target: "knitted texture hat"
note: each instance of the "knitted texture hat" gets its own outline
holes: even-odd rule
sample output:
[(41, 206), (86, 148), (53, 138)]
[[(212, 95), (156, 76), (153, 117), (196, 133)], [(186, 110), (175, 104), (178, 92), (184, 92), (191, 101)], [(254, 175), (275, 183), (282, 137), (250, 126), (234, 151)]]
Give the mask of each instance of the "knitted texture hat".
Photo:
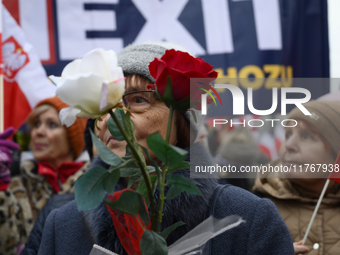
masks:
[(340, 101), (317, 101), (313, 100), (303, 105), (312, 115), (304, 115), (297, 107), (292, 110), (289, 114), (287, 118), (292, 119), (303, 120), (309, 123), (319, 130), (324, 138), (330, 146), (335, 156), (340, 152)]
[[(86, 125), (86, 120), (84, 119), (76, 119), (76, 120), (73, 125), (69, 126), (71, 127), (66, 128), (71, 147), (74, 153), (75, 158), (77, 158), (85, 148), (84, 133)], [(37, 107), (44, 104), (48, 104), (54, 107), (58, 112), (59, 113), (61, 109), (68, 107), (70, 105), (68, 105), (62, 101), (57, 97), (52, 97), (43, 100), (38, 103), (36, 107)]]
[[(118, 55), (118, 66), (122, 67), (123, 71), (125, 75), (130, 75), (137, 74), (155, 83), (155, 78), (152, 77), (149, 71), (149, 64), (156, 58), (161, 58), (165, 53), (166, 49), (173, 49), (188, 52), (180, 46), (165, 42), (161, 42), (159, 43), (154, 43), (132, 44), (124, 48)], [(192, 109), (190, 110), (195, 111), (197, 118), (197, 122), (194, 121), (194, 117), (190, 111), (185, 112), (184, 115), (186, 119), (190, 124), (191, 130), (194, 134), (194, 136), (196, 139), (199, 128), (202, 124), (204, 120), (199, 111)]]

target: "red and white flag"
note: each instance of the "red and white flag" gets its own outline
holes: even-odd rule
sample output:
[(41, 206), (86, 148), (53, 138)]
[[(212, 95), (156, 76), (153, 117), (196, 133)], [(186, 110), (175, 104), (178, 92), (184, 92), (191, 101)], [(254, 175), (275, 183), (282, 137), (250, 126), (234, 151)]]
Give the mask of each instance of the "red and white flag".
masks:
[(42, 66), (39, 58), (32, 46), (26, 41), (24, 33), (22, 29), (3, 5), (2, 6), (3, 25), (2, 42), (2, 56), (3, 64), (4, 86), (4, 128), (12, 126), (16, 129), (20, 127), (25, 121), (30, 112), (36, 105), (41, 100), (55, 95), (56, 86), (48, 80), (46, 73)]
[(285, 141), (285, 132), (284, 128), (280, 125), (275, 125), (274, 129), (274, 133), (275, 145), (277, 154), (279, 154), (282, 143)]
[(271, 160), (275, 160), (279, 157), (278, 156), (275, 145), (275, 141), (274, 137), (270, 134), (266, 132), (262, 133), (259, 139), (259, 150), (266, 156)]

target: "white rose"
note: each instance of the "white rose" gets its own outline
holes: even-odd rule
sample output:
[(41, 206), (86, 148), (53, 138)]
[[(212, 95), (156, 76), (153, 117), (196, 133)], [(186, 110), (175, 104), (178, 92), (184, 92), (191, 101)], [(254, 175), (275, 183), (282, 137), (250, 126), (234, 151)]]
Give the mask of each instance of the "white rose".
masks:
[(122, 68), (117, 66), (117, 58), (115, 52), (111, 50), (107, 51), (103, 49), (95, 49), (85, 54), (82, 59), (77, 59), (66, 65), (62, 72), (61, 77), (50, 76), (50, 78), (57, 86), (56, 94), (61, 100), (70, 105), (70, 107), (62, 109), (59, 114), (61, 122), (67, 126), (72, 125), (77, 117), (84, 117), (95, 118), (99, 117), (105, 113), (110, 109), (116, 106), (121, 99), (125, 91), (125, 82)]

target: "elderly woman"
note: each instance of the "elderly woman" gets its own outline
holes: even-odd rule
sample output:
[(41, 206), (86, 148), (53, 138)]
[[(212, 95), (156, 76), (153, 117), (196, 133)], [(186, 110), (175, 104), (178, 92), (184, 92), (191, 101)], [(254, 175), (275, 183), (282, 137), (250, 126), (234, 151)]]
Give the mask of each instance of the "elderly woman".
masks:
[(286, 119), (297, 119), (297, 126), (285, 128), (285, 140), (282, 145), (280, 152), (280, 159), (269, 164), (274, 165), (284, 165), (296, 169), (296, 171), (285, 174), (284, 178), (274, 178), (273, 174), (269, 174), (266, 178), (258, 179), (255, 181), (254, 191), (261, 196), (267, 197), (273, 201), (277, 207), (280, 214), (286, 223), (292, 237), (295, 243), (295, 250), (296, 254), (304, 253), (313, 254), (339, 254), (340, 246), (340, 229), (339, 225), (340, 217), (340, 184), (331, 180), (306, 241), (305, 246), (300, 243), (303, 238), (319, 197), (330, 172), (323, 170), (331, 168), (340, 150), (340, 127), (339, 123), (340, 109), (340, 101), (312, 101), (303, 105), (312, 115), (308, 116), (304, 115), (298, 108), (293, 109)]
[(68, 128), (62, 126), (59, 117), (59, 111), (68, 106), (56, 97), (52, 97), (39, 102), (35, 109), (31, 112), (28, 118), (28, 125), (30, 129), (31, 141), (31, 149), (35, 160), (27, 160), (21, 164), (21, 175), (13, 177), (8, 189), (5, 191), (0, 192), (0, 211), (1, 215), (0, 234), (0, 254), (16, 254), (20, 252), (30, 233), (38, 215), (48, 200), (55, 194), (63, 194), (73, 192), (73, 187), (76, 180), (85, 170), (84, 162), (76, 162), (75, 159), (77, 159), (83, 150), (85, 145), (83, 135), (86, 123), (85, 120), (78, 119), (74, 125)]
[[(214, 194), (214, 190), (218, 185), (216, 179), (205, 179), (193, 179), (202, 192), (204, 196), (191, 195), (183, 192), (174, 199), (166, 200), (164, 204), (162, 230), (176, 222), (183, 221), (186, 225), (179, 227), (170, 234), (166, 240), (168, 245), (173, 243), (204, 220), (206, 216), (212, 214), (220, 218), (234, 214), (241, 215), (246, 222), (235, 228), (215, 238), (210, 252), (205, 254), (293, 254), (293, 248), (292, 241), (286, 228), (279, 216), (273, 204), (268, 200), (258, 198), (248, 192), (235, 187), (220, 189), (218, 195)], [(78, 212), (75, 200), (61, 208), (53, 211), (47, 219), (40, 248), (38, 254), (89, 254), (94, 243), (118, 254), (127, 254), (118, 238), (109, 213), (104, 203), (91, 211)], [(140, 44), (138, 45), (131, 45), (123, 49), (118, 56), (118, 65), (122, 67), (126, 78), (126, 92), (123, 98), (124, 106), (131, 109), (131, 118), (135, 126), (135, 135), (139, 144), (146, 146), (146, 138), (153, 133), (158, 132), (165, 138), (169, 110), (165, 104), (157, 98), (155, 91), (147, 89), (149, 84), (155, 82), (148, 69), (148, 64), (157, 57), (161, 58), (167, 48), (159, 44)], [(190, 156), (190, 160), (200, 165), (213, 165), (212, 160), (200, 142), (191, 144), (190, 140), (190, 123), (192, 130), (198, 130), (194, 123), (190, 122), (190, 112), (182, 113), (176, 111), (170, 140), (171, 144), (194, 151)], [(106, 124), (110, 115), (105, 115), (97, 121), (97, 135), (104, 144), (119, 156), (124, 156), (126, 144), (124, 141), (117, 141), (110, 133)], [(116, 186), (116, 191), (126, 188), (127, 180), (121, 178)], [(176, 172), (190, 179), (190, 169), (183, 169)], [(213, 196), (218, 197), (214, 206), (209, 205)], [(98, 157), (93, 163), (104, 165)], [(157, 191), (154, 200), (158, 200)], [(151, 155), (152, 159), (156, 159), (155, 155)]]

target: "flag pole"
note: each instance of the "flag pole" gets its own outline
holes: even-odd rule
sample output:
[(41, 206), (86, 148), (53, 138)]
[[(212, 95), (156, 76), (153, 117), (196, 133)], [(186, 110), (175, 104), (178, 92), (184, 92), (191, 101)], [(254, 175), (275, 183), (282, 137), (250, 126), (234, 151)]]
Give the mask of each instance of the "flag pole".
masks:
[(1, 134), (4, 130), (4, 91), (3, 74), (3, 67), (2, 48), (2, 29), (2, 0), (0, 0), (0, 132)]
[[(0, 77), (0, 132), (1, 134), (4, 130), (4, 92), (3, 79), (3, 75), (1, 72)], [(2, 66), (2, 63), (1, 64)]]
[(310, 230), (317, 213), (318, 210), (321, 204), (322, 200), (324, 196), (330, 181), (330, 179), (326, 179), (328, 180), (326, 181), (320, 196), (310, 221), (305, 234), (302, 243), (302, 245), (304, 245), (308, 236)]
[[(0, 77), (0, 132), (1, 134), (4, 130), (4, 92), (3, 79), (3, 75), (1, 72)], [(2, 66), (2, 63), (1, 64)]]

